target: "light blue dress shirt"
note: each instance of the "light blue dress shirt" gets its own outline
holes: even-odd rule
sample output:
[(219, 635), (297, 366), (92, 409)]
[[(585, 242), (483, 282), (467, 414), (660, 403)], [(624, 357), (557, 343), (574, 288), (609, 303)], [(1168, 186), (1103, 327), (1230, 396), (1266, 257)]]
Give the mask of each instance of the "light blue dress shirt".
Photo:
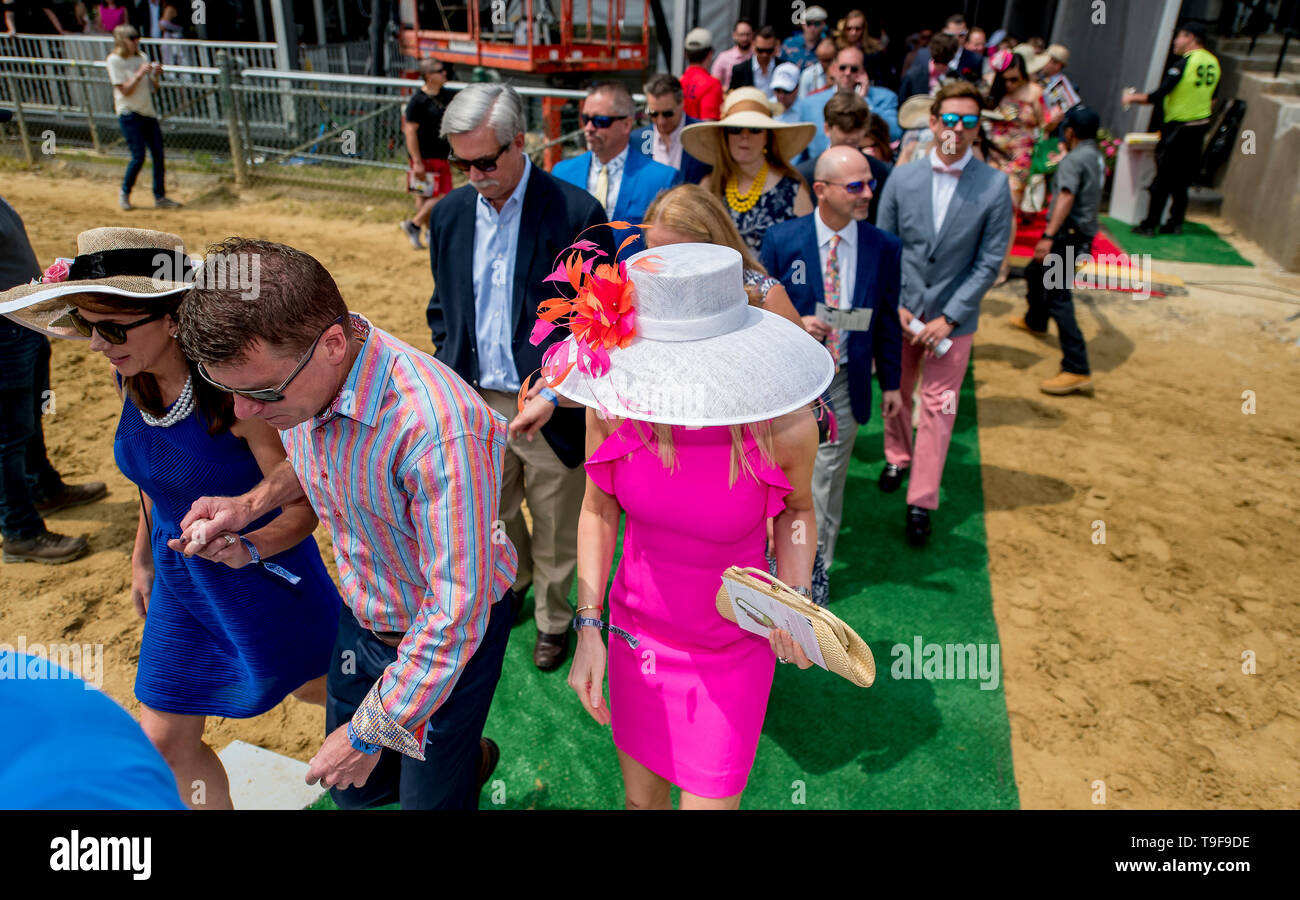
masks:
[(477, 352), (479, 368), (479, 384), (480, 388), (516, 393), (521, 385), (512, 350), (513, 311), (512, 304), (515, 267), (523, 203), (532, 167), (531, 161), (525, 155), (525, 169), (519, 183), (499, 212), (482, 194), (476, 200), (473, 259), (473, 287), (475, 298)]

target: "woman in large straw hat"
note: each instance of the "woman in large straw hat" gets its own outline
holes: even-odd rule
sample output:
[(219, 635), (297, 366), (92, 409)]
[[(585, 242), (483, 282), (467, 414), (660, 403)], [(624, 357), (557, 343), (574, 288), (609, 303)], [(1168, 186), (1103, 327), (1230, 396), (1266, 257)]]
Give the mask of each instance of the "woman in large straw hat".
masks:
[[(39, 281), (0, 293), (0, 313), (52, 336), (90, 338), (89, 348), (109, 358), (124, 403), (113, 446), (120, 470), (141, 488), (141, 511), (132, 559), (131, 595), (138, 613), (146, 618), (134, 691), (142, 704), (141, 725), (172, 768), (183, 798), (195, 808), (230, 808), (228, 780), (220, 761), (202, 739), (207, 716), (250, 718), (267, 711), (290, 694), (321, 705), (341, 601), (311, 536), (317, 520), (307, 503), (293, 504), (252, 524), (243, 534), (225, 534), (201, 557), (187, 558), (168, 542), (181, 534), (180, 520), (199, 496), (240, 494), (251, 488), (286, 457), (277, 432), (261, 420), (235, 420), (231, 397), (206, 384), (177, 342), (177, 308), (196, 276), (179, 237), (161, 232), (122, 228), (99, 228), (79, 234), (77, 258), (57, 260)], [(209, 260), (205, 272), (233, 278), (255, 273), (252, 261)], [(256, 294), (256, 277), (240, 281)]]
[[(630, 808), (670, 808), (670, 784), (680, 787), (682, 808), (737, 808), (752, 766), (777, 660), (810, 666), (806, 656), (785, 631), (776, 630), (764, 641), (721, 617), (714, 606), (722, 572), (731, 565), (766, 567), (767, 520), (773, 517), (778, 577), (807, 595), (816, 544), (811, 485), (818, 433), (809, 405), (829, 383), (834, 368), (825, 349), (794, 323), (747, 303), (740, 252), (711, 244), (685, 243), (641, 251), (618, 267), (600, 266), (584, 277), (571, 267), (577, 298), (554, 301), (534, 337), (543, 340), (546, 322), (565, 321), (573, 335), (549, 351), (542, 370), (560, 394), (587, 406), (588, 481), (578, 529), (578, 643), (568, 679), (587, 712), (600, 724), (611, 724)], [(609, 596), (609, 617), (604, 616), (605, 590), (621, 521), (626, 516), (623, 551)], [(608, 665), (609, 706), (602, 695)], [(601, 638), (604, 627), (611, 632), (608, 652)]]
[(686, 152), (714, 168), (703, 184), (724, 202), (742, 237), (756, 255), (760, 252), (764, 233), (771, 225), (812, 212), (812, 204), (808, 186), (789, 162), (811, 142), (817, 130), (811, 123), (782, 123), (772, 117), (773, 109), (765, 95), (756, 88), (742, 87), (730, 92), (724, 100), (721, 121), (693, 123), (683, 130), (682, 141)]

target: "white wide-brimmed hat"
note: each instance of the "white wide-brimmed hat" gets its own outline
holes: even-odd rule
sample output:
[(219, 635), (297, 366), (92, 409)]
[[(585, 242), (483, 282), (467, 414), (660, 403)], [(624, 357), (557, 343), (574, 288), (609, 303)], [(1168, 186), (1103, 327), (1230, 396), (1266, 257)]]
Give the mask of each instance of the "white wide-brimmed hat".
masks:
[(68, 310), (89, 295), (137, 300), (159, 300), (184, 292), (192, 286), (194, 263), (187, 255), (181, 238), (173, 234), (137, 228), (101, 227), (78, 234), (78, 255), (74, 258), (59, 258), (45, 270), (40, 279), (0, 292), (0, 313), (24, 326), (54, 337), (77, 339), (86, 339), (71, 327), (58, 324)]
[(555, 387), (556, 392), (608, 415), (692, 427), (743, 424), (776, 418), (813, 402), (832, 380), (835, 366), (827, 349), (802, 329), (781, 316), (749, 305), (744, 287), (742, 256), (732, 248), (705, 243), (682, 243), (638, 252), (623, 261), (631, 295), (612, 288), (606, 296), (624, 295), (622, 312), (609, 312), (609, 304), (593, 318), (619, 334), (619, 319), (631, 310), (632, 338), (606, 347), (607, 365), (582, 367), (577, 361), (588, 351), (573, 334), (555, 347), (552, 371), (568, 371)]
[(762, 91), (752, 87), (740, 87), (727, 94), (721, 110), (722, 118), (716, 121), (694, 123), (683, 129), (681, 140), (686, 152), (705, 163), (715, 167), (721, 163), (719, 146), (724, 137), (723, 129), (728, 127), (759, 128), (773, 131), (782, 157), (789, 162), (807, 146), (816, 135), (817, 127), (810, 123), (777, 121), (772, 114), (777, 111)]

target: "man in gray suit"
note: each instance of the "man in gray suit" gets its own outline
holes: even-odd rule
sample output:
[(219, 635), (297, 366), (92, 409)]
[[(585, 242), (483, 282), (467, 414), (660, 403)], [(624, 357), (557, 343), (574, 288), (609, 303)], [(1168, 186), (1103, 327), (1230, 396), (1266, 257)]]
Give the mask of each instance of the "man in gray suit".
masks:
[[(929, 121), (935, 140), (929, 156), (894, 169), (884, 190), (879, 209), (877, 226), (899, 237), (903, 245), (899, 314), (903, 332), (900, 385), (902, 404), (899, 414), (884, 421), (886, 465), (878, 482), (883, 492), (894, 492), (911, 470), (907, 498), (906, 538), (914, 546), (924, 546), (931, 531), (930, 512), (938, 507), (939, 488), (982, 299), (996, 278), (1010, 239), (1013, 210), (1006, 176), (973, 156), (971, 146), (980, 128), (981, 97), (969, 82), (953, 81), (941, 87), (933, 102)], [(912, 426), (912, 397), (923, 356), (922, 411), (914, 439)], [(914, 318), (921, 327), (915, 334), (910, 331)]]

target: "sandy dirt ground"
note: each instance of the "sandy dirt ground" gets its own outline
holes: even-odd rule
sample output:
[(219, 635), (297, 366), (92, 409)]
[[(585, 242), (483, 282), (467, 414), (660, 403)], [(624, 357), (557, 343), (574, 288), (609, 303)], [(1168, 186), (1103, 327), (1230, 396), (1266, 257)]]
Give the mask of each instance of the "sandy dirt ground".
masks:
[[(1092, 293), (1078, 306), (1097, 378), (1097, 397), (1052, 398), (1037, 392), (1037, 382), (1057, 371), (1056, 337), (1038, 340), (1005, 324), (1022, 306), (1023, 282), (1013, 281), (987, 298), (974, 352), (994, 610), (1000, 627), (1017, 781), (1025, 808), (1093, 807), (1101, 781), (1109, 808), (1296, 808), (1300, 794), (1300, 694), (1297, 521), (1300, 510), (1300, 319), (1300, 278), (1285, 275), (1249, 245), (1239, 244), (1257, 270), (1159, 263), (1157, 269), (1197, 283), (1188, 296), (1139, 301), (1117, 293)], [(124, 221), (179, 233), (194, 252), (232, 233), (280, 240), (314, 254), (330, 268), (350, 306), (417, 347), (429, 343), (423, 312), (431, 286), (426, 255), (415, 253), (395, 226), (407, 205), (263, 188), (237, 196), (226, 190), (183, 193), (184, 210), (119, 212), (110, 179), (8, 170), (0, 192), (23, 216), (41, 264), (72, 251), (79, 230)], [(44, 421), (52, 458), (67, 480), (109, 482), (108, 500), (51, 517), (54, 530), (89, 535), (91, 554), (61, 567), (6, 565), (0, 573), (0, 641), (103, 643), (105, 691), (139, 715), (132, 686), (142, 627), (130, 604), (128, 558), (137, 520), (136, 492), (112, 462), (112, 437), (119, 411), (107, 364), (83, 344), (55, 342), (55, 410)], [(206, 738), (217, 749), (237, 738), (307, 760), (323, 735), (323, 711), (291, 699), (257, 720), (210, 720)], [(1243, 413), (1244, 391), (1254, 391), (1255, 412)], [(329, 538), (317, 533), (326, 559), (333, 568)]]

